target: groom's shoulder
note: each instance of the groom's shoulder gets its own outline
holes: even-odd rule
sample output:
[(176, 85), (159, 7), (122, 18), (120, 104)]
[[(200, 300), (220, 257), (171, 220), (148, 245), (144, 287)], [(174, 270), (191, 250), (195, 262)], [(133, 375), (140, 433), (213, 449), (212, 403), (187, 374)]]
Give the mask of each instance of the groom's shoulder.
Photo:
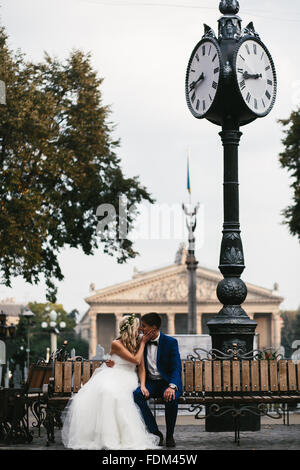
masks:
[(161, 333), (161, 334), (165, 339), (167, 341), (174, 344), (178, 344), (178, 343), (177, 339), (171, 336)]

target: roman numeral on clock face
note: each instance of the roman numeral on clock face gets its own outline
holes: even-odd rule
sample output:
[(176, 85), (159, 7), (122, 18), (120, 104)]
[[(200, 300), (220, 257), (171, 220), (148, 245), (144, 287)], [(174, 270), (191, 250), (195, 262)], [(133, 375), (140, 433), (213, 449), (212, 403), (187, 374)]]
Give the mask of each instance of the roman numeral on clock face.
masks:
[(199, 62), (199, 56), (197, 52), (195, 55), (195, 56), (198, 62)]
[(271, 98), (271, 96), (268, 90), (265, 92), (266, 97), (270, 100)]
[(217, 56), (217, 53), (216, 53), (213, 58), (212, 61), (213, 62), (214, 62)]
[(258, 104), (257, 99), (254, 99), (254, 105), (255, 109), (258, 109)]
[(243, 69), (242, 68), (238, 68), (238, 73), (242, 73), (243, 75)]
[(195, 91), (191, 97), (191, 101), (194, 103), (196, 97), (195, 93)]
[(240, 86), (241, 90), (244, 90), (246, 87), (245, 81), (243, 79), (240, 83)]
[(206, 107), (206, 103), (204, 99), (203, 101), (203, 111), (205, 111)]
[(215, 89), (217, 89), (217, 83), (214, 81), (213, 80), (212, 87)]
[(245, 46), (248, 53), (250, 56), (250, 50), (248, 44), (245, 45)]
[(253, 44), (253, 50), (255, 55), (257, 55), (257, 45), (255, 44)]
[(214, 74), (218, 73), (219, 71), (219, 67), (218, 67), (214, 69)]
[(246, 99), (247, 102), (249, 103), (251, 99), (251, 94), (248, 92)]
[(197, 100), (196, 107), (197, 110), (199, 110), (199, 106), (200, 102), (198, 98)]

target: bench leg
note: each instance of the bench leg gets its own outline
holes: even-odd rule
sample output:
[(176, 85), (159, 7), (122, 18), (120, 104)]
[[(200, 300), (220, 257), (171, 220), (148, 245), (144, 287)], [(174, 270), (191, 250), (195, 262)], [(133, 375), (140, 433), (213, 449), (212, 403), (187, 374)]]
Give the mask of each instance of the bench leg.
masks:
[(235, 426), (235, 442), (239, 447), (240, 445), (240, 423), (239, 416), (238, 416), (234, 418)]
[(44, 422), (45, 423), (43, 423), (47, 433), (47, 441), (46, 445), (49, 446), (50, 444), (55, 442), (54, 433), (54, 419), (53, 410), (50, 409), (52, 408), (47, 407), (46, 410), (46, 416)]

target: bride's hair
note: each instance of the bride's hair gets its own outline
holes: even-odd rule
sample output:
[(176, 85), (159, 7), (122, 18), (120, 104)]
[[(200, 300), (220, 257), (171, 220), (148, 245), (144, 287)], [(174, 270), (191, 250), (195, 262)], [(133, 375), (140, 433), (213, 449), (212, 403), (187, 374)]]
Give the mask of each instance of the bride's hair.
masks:
[(134, 355), (137, 351), (140, 343), (138, 337), (139, 319), (131, 315), (125, 315), (121, 320), (119, 325), (120, 333), (118, 338), (127, 349)]

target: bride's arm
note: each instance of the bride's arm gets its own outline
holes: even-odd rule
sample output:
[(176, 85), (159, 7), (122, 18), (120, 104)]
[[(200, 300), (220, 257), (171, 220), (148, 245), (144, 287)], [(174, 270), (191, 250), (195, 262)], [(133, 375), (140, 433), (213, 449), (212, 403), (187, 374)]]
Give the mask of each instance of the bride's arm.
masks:
[(138, 367), (138, 374), (140, 382), (141, 389), (143, 387), (145, 387), (146, 377), (146, 372), (145, 368), (144, 357), (143, 357), (141, 362), (139, 366)]
[(139, 366), (138, 367), (138, 373), (140, 381), (140, 388), (142, 393), (146, 399), (148, 399), (150, 395), (150, 394), (147, 388), (146, 387), (146, 372), (144, 360), (144, 356)]

